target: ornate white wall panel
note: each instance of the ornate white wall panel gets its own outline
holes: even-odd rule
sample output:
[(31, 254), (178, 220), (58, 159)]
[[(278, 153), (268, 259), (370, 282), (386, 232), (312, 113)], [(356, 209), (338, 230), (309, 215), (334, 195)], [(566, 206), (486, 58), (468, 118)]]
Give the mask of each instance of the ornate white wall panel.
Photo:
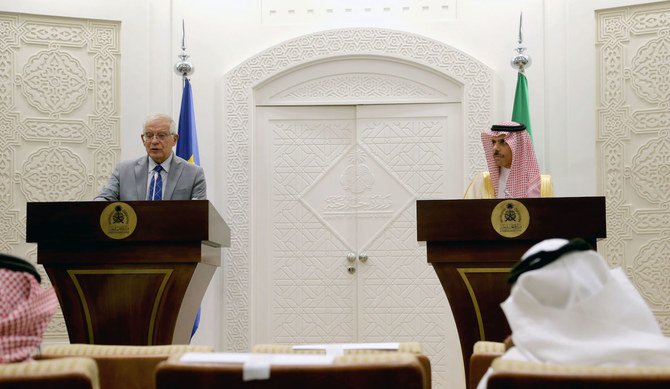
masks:
[[(27, 258), (36, 262), (36, 247), (25, 243), (25, 217), (26, 201), (66, 201), (91, 200), (120, 156), (119, 101), (119, 22), (64, 18), (12, 13), (0, 13), (0, 251)], [(67, 333), (60, 311), (47, 330), (46, 339), (67, 340)], [(48, 280), (40, 266), (44, 281)], [(67, 228), (67, 220), (62, 227)]]
[(462, 87), (440, 74), (427, 69), (418, 68), (413, 64), (397, 61), (390, 61), (386, 58), (357, 56), (353, 57), (339, 57), (310, 64), (307, 72), (302, 66), (276, 77), (255, 92), (255, 101), (257, 105), (322, 105), (345, 104), (382, 104), (405, 103), (410, 99), (414, 103), (429, 103), (460, 102), (463, 95)]
[(670, 223), (670, 2), (602, 10), (597, 12), (598, 110), (597, 146), (599, 166), (599, 189), (607, 198), (608, 237), (601, 246), (606, 257), (613, 265), (622, 266), (651, 307), (662, 325), (666, 334), (670, 334)]

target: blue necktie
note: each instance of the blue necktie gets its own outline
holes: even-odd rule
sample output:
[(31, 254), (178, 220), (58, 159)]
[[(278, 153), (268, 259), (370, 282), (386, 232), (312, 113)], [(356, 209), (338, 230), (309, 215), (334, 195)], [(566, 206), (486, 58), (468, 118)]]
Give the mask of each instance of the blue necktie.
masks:
[(149, 187), (149, 197), (148, 195), (149, 200), (162, 200), (162, 178), (160, 173), (163, 169), (161, 165), (157, 165), (153, 170), (152, 176)]

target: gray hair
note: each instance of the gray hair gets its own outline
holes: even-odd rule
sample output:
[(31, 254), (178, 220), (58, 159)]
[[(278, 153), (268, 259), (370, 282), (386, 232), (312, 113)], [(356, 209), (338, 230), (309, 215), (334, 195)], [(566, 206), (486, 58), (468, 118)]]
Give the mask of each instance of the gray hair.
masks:
[(172, 118), (171, 116), (165, 114), (159, 113), (155, 113), (146, 117), (146, 118), (143, 125), (143, 131), (149, 123), (159, 120), (163, 121), (169, 121), (170, 125), (169, 127), (170, 133), (171, 134), (177, 134), (177, 128), (176, 124)]

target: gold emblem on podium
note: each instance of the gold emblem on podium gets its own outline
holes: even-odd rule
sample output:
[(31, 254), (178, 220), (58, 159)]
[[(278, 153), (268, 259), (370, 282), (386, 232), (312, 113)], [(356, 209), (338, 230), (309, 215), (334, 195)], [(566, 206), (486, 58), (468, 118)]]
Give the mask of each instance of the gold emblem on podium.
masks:
[(131, 235), (135, 230), (137, 223), (137, 216), (133, 208), (125, 202), (114, 202), (104, 208), (100, 216), (100, 225), (103, 232), (109, 237), (113, 239), (124, 239)]
[(522, 203), (516, 200), (504, 200), (497, 204), (493, 210), (491, 216), (491, 222), (493, 227), (501, 236), (509, 238), (517, 237), (525, 232), (529, 225), (530, 217), (528, 210)]

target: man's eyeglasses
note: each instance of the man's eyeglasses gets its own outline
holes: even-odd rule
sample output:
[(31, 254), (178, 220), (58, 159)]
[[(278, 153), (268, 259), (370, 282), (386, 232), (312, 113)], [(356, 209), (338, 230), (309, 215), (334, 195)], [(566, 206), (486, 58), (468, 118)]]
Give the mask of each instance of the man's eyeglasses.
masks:
[(141, 136), (144, 142), (149, 142), (153, 140), (154, 139), (156, 139), (162, 142), (163, 141), (169, 136), (171, 136), (174, 134), (166, 133), (155, 133), (157, 134), (149, 133), (145, 133), (141, 135)]

